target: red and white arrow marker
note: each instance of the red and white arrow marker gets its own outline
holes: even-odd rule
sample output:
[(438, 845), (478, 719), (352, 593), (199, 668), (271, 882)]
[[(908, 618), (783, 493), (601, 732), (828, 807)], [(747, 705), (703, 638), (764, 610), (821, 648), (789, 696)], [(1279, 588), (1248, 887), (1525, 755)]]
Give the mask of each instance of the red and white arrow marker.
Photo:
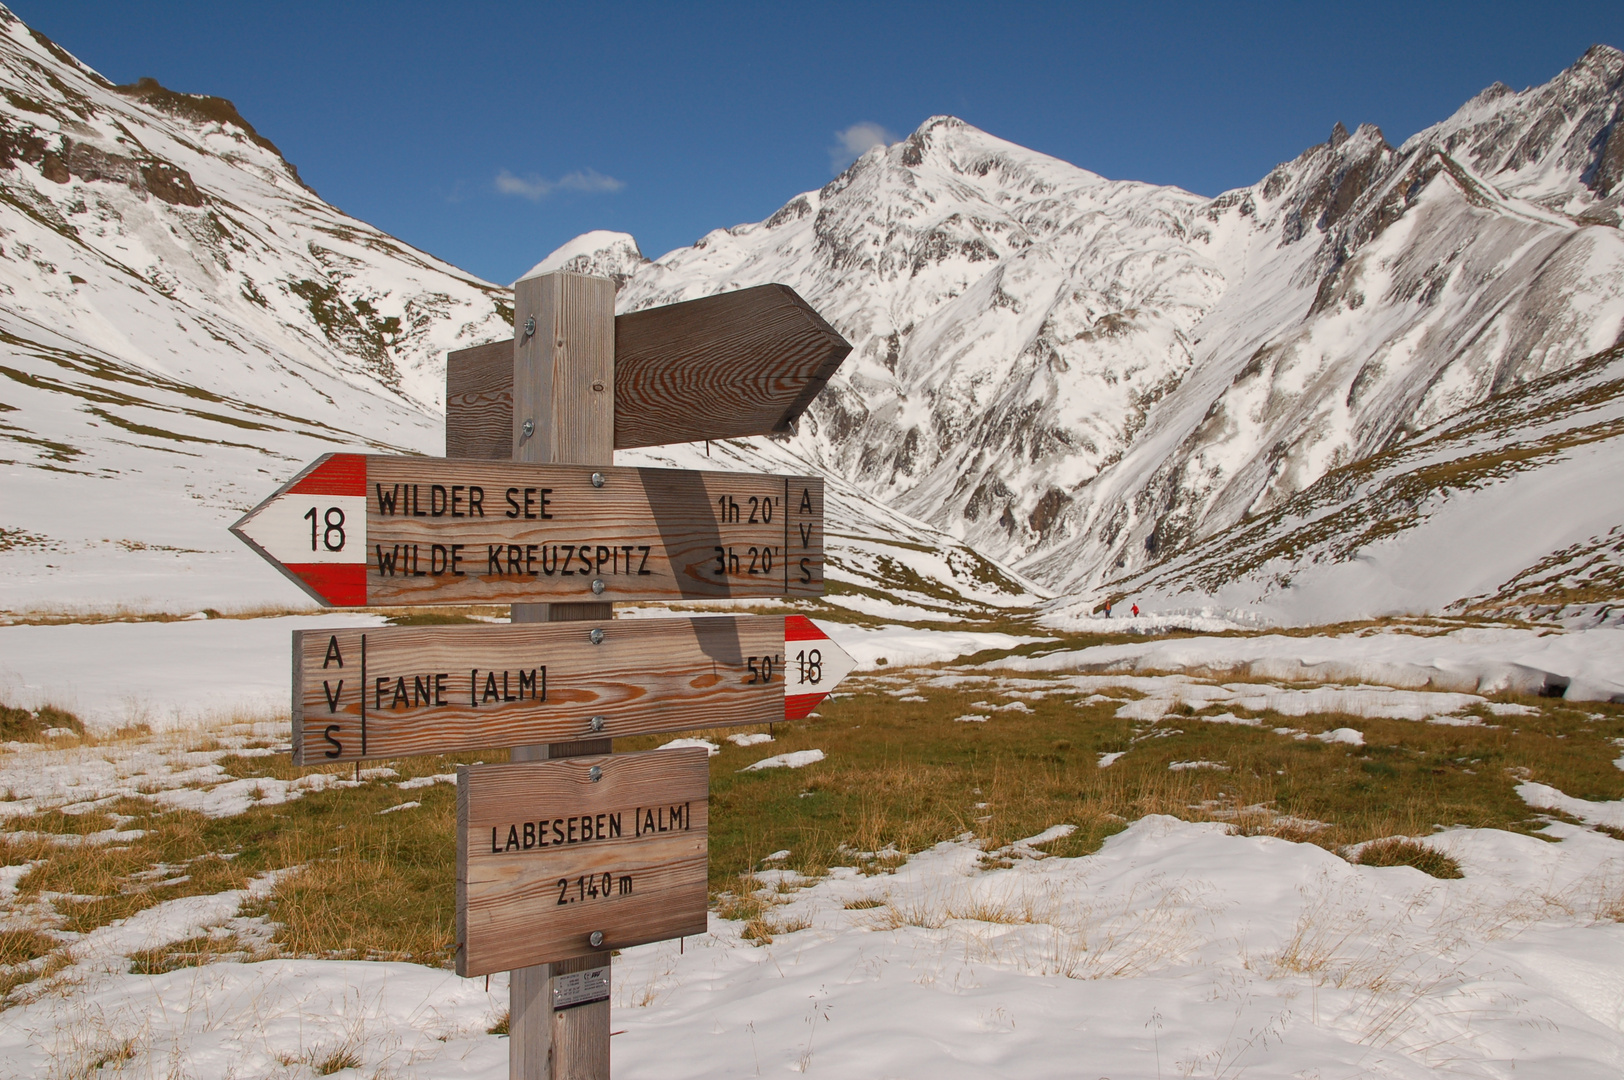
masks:
[(359, 606), (367, 604), (367, 468), (365, 455), (337, 453), (324, 456), (235, 524), (231, 530), (291, 579), (325, 603), (342, 606)]
[(785, 696), (785, 720), (792, 720), (807, 717), (824, 699), (856, 666), (856, 662), (808, 618), (796, 615), (785, 616), (784, 636)]

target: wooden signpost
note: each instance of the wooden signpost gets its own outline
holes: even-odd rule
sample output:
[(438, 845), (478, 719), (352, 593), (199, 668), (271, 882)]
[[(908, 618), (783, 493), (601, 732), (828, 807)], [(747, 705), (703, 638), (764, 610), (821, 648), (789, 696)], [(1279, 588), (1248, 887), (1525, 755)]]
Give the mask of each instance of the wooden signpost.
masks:
[(231, 527), (235, 533), (319, 602), (336, 606), (504, 603), (542, 600), (638, 601), (822, 595), (822, 481), (817, 478), (666, 469), (544, 465), (345, 454), (323, 456)]
[(351, 629), (293, 634), (293, 757), (301, 765), (510, 746), (510, 764), (461, 767), (458, 778), (457, 972), (468, 976), (510, 970), (510, 1076), (527, 1080), (608, 1080), (610, 950), (705, 931), (709, 770), (702, 749), (613, 755), (612, 737), (805, 717), (852, 667), (852, 660), (800, 615), (611, 620), (611, 602), (817, 596), (823, 593), (823, 486), (818, 478), (612, 467), (614, 448), (788, 432), (851, 347), (790, 289), (776, 284), (614, 317), (612, 281), (555, 273), (516, 284), (514, 339), (449, 355), (446, 459), (332, 453), (315, 462), (232, 527), (235, 533), (319, 602), (331, 606), (511, 603), (511, 625)]
[(444, 626), (293, 631), (293, 757), (297, 765), (457, 752), (489, 747), (611, 738), (705, 727), (762, 724), (804, 717), (851, 668), (851, 659), (803, 616), (723, 616), (473, 627)]
[(458, 834), (457, 973), (470, 976), (537, 965), (670, 938), (704, 933), (707, 925), (707, 752), (701, 747), (630, 754), (578, 757), (540, 763), (470, 766), (459, 768)]

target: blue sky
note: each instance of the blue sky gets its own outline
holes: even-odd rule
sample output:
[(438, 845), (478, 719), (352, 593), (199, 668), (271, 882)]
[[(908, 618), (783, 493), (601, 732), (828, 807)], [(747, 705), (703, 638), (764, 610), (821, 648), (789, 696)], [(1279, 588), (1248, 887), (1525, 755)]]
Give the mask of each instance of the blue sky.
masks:
[(1114, 178), (1174, 184), (1206, 195), (1251, 182), (1327, 135), (1334, 121), (1377, 123), (1394, 143), (1439, 119), (1495, 79), (1519, 89), (1549, 79), (1596, 41), (1624, 47), (1624, 3), (1098, 4), (511, 4), (177, 2), (15, 0), (14, 12), (117, 83), (152, 75), (169, 88), (228, 97), (330, 203), (487, 279), (507, 283), (568, 238), (594, 227), (630, 231), (651, 258), (714, 229), (763, 218), (801, 191), (822, 186), (875, 131), (903, 137), (931, 114), (950, 113), (999, 136)]

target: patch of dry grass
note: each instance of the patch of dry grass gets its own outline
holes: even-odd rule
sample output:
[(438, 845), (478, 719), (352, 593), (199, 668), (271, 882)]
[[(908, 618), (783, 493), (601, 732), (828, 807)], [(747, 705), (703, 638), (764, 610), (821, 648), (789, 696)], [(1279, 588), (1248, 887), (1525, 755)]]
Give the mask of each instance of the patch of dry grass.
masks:
[(1456, 879), (1464, 877), (1459, 864), (1454, 858), (1427, 845), (1405, 837), (1394, 837), (1367, 843), (1360, 848), (1354, 861), (1361, 865), (1386, 867), (1393, 866), (1409, 866), (1439, 879)]
[[(1415, 838), (1455, 824), (1531, 831), (1547, 820), (1514, 794), (1519, 778), (1536, 779), (1582, 799), (1624, 798), (1624, 773), (1611, 764), (1624, 733), (1624, 707), (1528, 698), (1539, 713), (1461, 726), (1323, 716), (1268, 718), (1258, 727), (1205, 722), (1193, 708), (1152, 723), (1117, 718), (1118, 701), (1090, 701), (1053, 680), (1047, 693), (1020, 697), (1032, 711), (991, 712), (986, 723), (954, 723), (981, 702), (1013, 700), (991, 679), (950, 687), (921, 687), (941, 670), (860, 676), (812, 720), (773, 726), (774, 743), (738, 748), (724, 738), (743, 729), (703, 732), (723, 747), (711, 763), (710, 883), (719, 915), (743, 922), (745, 938), (764, 944), (803, 925), (782, 915), (781, 900), (799, 885), (785, 878), (769, 888), (758, 875), (768, 854), (788, 849), (790, 858), (769, 864), (811, 880), (838, 864), (881, 874), (937, 842), (972, 834), (991, 852), (1062, 822), (1077, 829), (1043, 847), (1055, 856), (1085, 855), (1132, 821), (1153, 813), (1222, 824), (1234, 832), (1314, 843), (1338, 852), (1363, 843), (1358, 859), (1366, 865), (1410, 865), (1442, 877), (1460, 869)], [(455, 789), (442, 783), (402, 793), (398, 778), (448, 773), (469, 756), (383, 762), (400, 773), (217, 819), (129, 797), (82, 815), (50, 811), (10, 818), (0, 836), (0, 863), (35, 863), (19, 882), (19, 902), (49, 901), (58, 921), (0, 944), (0, 998), (63, 962), (47, 929), (86, 931), (168, 899), (243, 887), (267, 870), (287, 871), (268, 896), (245, 907), (278, 927), (270, 947), (279, 955), (397, 959), (448, 965), (454, 941)], [(1037, 898), (965, 896), (853, 902), (851, 910), (901, 925), (1012, 923), (1052, 918)], [(1079, 978), (1130, 970), (1143, 961), (1108, 931), (1148, 916), (1136, 909), (1094, 919), (1088, 941), (1069, 939), (1045, 965)], [(220, 935), (207, 935), (132, 957), (137, 970), (155, 973), (221, 958), (269, 955), (263, 947)], [(225, 753), (219, 760), (228, 777), (288, 780), (315, 770), (295, 768), (286, 756)], [(827, 758), (804, 769), (739, 771), (764, 757), (815, 747)], [(1311, 733), (1352, 725), (1365, 733), (1361, 747), (1276, 735), (1274, 725)], [(57, 843), (114, 827), (146, 834), (111, 846)], [(1621, 887), (1585, 901), (1603, 919), (1624, 912)], [(616, 751), (648, 749), (668, 736), (616, 740)], [(1225, 768), (1170, 771), (1170, 763), (1198, 760)], [(419, 808), (380, 816), (378, 811), (411, 799)], [(1102, 753), (1124, 753), (1108, 769), (1097, 766)], [(320, 768), (348, 778), (348, 765)]]
[[(34, 864), (18, 880), (17, 902), (47, 913), (37, 929), (5, 942), (6, 950), (45, 947), (53, 963), (0, 959), (0, 1002), (24, 984), (53, 973), (66, 963), (66, 948), (42, 931), (86, 932), (168, 900), (243, 888), (269, 870), (286, 871), (268, 897), (245, 904), (244, 914), (264, 916), (277, 926), (270, 947), (209, 935), (133, 956), (136, 970), (154, 973), (231, 956), (242, 960), (274, 955), (405, 959), (439, 965), (448, 964), (454, 936), (455, 789), (443, 783), (412, 791), (410, 798), (422, 804), (413, 810), (379, 816), (378, 811), (405, 801), (407, 795), (394, 786), (402, 778), (454, 771), (454, 760), (431, 758), (389, 763), (402, 775), (309, 794), (291, 803), (253, 806), (240, 815), (213, 819), (191, 810), (173, 810), (147, 798), (124, 798), (82, 815), (53, 810), (12, 817), (0, 835), (0, 865)], [(228, 776), (288, 779), (312, 770), (295, 769), (283, 755), (224, 757)], [(60, 843), (115, 826), (143, 834), (112, 844)], [(328, 766), (326, 770), (348, 775), (350, 766)]]
[[(1259, 727), (1208, 723), (1196, 715), (1172, 715), (1153, 725), (1116, 718), (1117, 701), (1088, 703), (1072, 692), (1025, 699), (1032, 712), (994, 712), (986, 723), (953, 723), (979, 700), (1001, 699), (991, 682), (946, 689), (919, 689), (924, 702), (901, 702), (883, 690), (904, 684), (863, 679), (854, 693), (821, 705), (818, 720), (775, 726), (775, 743), (743, 748), (722, 741), (729, 730), (704, 733), (723, 748), (711, 764), (711, 888), (719, 895), (773, 851), (790, 850), (785, 869), (816, 877), (833, 865), (859, 865), (873, 872), (945, 839), (973, 833), (991, 850), (1063, 822), (1077, 831), (1047, 846), (1054, 855), (1079, 855), (1095, 850), (1105, 838), (1148, 813), (1224, 823), (1239, 832), (1315, 843), (1334, 851), (1375, 839), (1428, 835), (1441, 825), (1535, 830), (1550, 816), (1530, 809), (1514, 792), (1519, 776), (1539, 780), (1583, 799), (1624, 799), (1624, 773), (1612, 766), (1612, 739), (1624, 736), (1624, 708), (1602, 705), (1577, 708), (1558, 699), (1516, 699), (1540, 709), (1536, 715), (1496, 718), (1477, 725), (1448, 725), (1327, 715), (1267, 719)], [(810, 747), (824, 750), (827, 759), (805, 769), (738, 772), (746, 763)], [(1364, 732), (1365, 747), (1276, 735), (1274, 725), (1314, 734), (1350, 725)], [(1226, 768), (1169, 771), (1171, 762), (1209, 760)], [(617, 741), (617, 749), (640, 749), (659, 744), (653, 739)], [(1097, 767), (1101, 753), (1127, 751), (1107, 769)]]
[(274, 955), (275, 951), (242, 940), (232, 933), (219, 934), (206, 934), (152, 949), (139, 951), (129, 956), (131, 973), (143, 975), (158, 975), (189, 967), (195, 967), (219, 961), (251, 961)]

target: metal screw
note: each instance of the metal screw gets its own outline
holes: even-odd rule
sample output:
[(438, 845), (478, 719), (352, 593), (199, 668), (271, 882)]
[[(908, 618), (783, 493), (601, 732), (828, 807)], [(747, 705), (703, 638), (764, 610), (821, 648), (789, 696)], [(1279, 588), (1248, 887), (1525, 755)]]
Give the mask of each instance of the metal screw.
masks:
[(601, 644), (604, 639), (604, 630), (601, 628), (594, 628), (590, 631), (589, 638), (593, 644)]
[(589, 936), (589, 944), (595, 948), (599, 947), (603, 944), (604, 936), (601, 931), (594, 931)]
[(527, 419), (522, 423), (521, 434), (521, 441), (527, 439), (533, 435), (535, 426), (533, 419)]
[(605, 589), (605, 583), (600, 579), (594, 579), (591, 585), (592, 592), (596, 595), (600, 595)]
[(535, 333), (536, 326), (534, 317), (531, 316), (527, 318), (524, 328), (524, 336), (528, 338)]
[(605, 718), (602, 716), (593, 716), (589, 723), (589, 729), (593, 732), (603, 732), (605, 724)]
[(602, 771), (601, 766), (594, 765), (589, 768), (589, 777), (591, 782), (596, 783), (601, 781), (602, 777)]
[(602, 488), (605, 483), (605, 479), (602, 473), (598, 472), (594, 472), (591, 476), (591, 483), (596, 488)]

